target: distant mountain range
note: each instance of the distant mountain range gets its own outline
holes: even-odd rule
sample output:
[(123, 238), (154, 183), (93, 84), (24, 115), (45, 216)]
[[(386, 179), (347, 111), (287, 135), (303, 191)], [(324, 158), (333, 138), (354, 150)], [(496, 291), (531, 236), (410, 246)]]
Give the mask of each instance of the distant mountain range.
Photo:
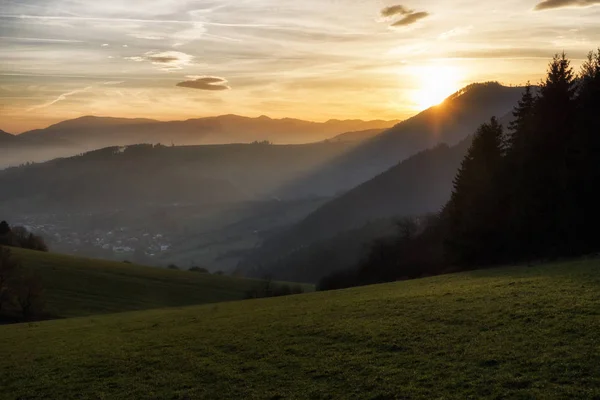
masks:
[[(196, 145), (262, 142), (266, 141), (276, 144), (298, 144), (324, 141), (342, 135), (337, 141), (351, 141), (364, 140), (375, 132), (380, 132), (397, 124), (398, 120), (387, 121), (379, 120), (368, 121), (356, 120), (332, 120), (321, 123), (288, 118), (274, 119), (265, 116), (251, 118), (233, 115), (165, 122), (149, 119), (134, 119), (88, 116), (61, 122), (43, 129), (37, 129), (17, 135), (0, 134), (0, 168), (31, 161), (36, 162), (45, 161), (58, 157), (63, 157), (111, 146), (123, 146), (144, 143), (171, 145)], [(356, 130), (365, 134), (353, 134)]]
[[(291, 119), (249, 118), (230, 115), (186, 121), (162, 122), (144, 119), (125, 119), (85, 117), (63, 122), (42, 130), (27, 132), (16, 137), (21, 142), (73, 143), (78, 140), (90, 144), (89, 140), (106, 141), (114, 146), (78, 157), (40, 165), (25, 170), (17, 169), (0, 174), (0, 181), (5, 183), (4, 188), (19, 188), (1, 197), (6, 201), (20, 197), (54, 202), (58, 205), (67, 205), (64, 200), (74, 192), (80, 200), (73, 205), (109, 205), (104, 201), (97, 201), (111, 192), (110, 202), (122, 205), (137, 201), (175, 202), (179, 201), (194, 202), (234, 201), (273, 198), (290, 199), (338, 195), (380, 174), (413, 154), (442, 143), (453, 143), (463, 140), (492, 115), (503, 116), (510, 111), (521, 95), (522, 88), (505, 87), (495, 83), (471, 85), (445, 100), (443, 104), (429, 109), (381, 133), (362, 127), (390, 123), (383, 121), (332, 121), (317, 123)], [(122, 152), (120, 140), (155, 142), (164, 134), (183, 138), (204, 133), (217, 131), (217, 127), (232, 140), (236, 137), (248, 137), (269, 139), (273, 134), (289, 138), (310, 131), (314, 135), (328, 135), (332, 140), (303, 145), (229, 145), (155, 148), (135, 147)], [(152, 170), (158, 180), (142, 178), (129, 169)], [(416, 169), (405, 174), (407, 179), (425, 175), (427, 171)], [(223, 196), (215, 192), (215, 187), (228, 188)], [(402, 196), (411, 196), (411, 191), (419, 188), (406, 188)], [(446, 166), (453, 175), (455, 164)], [(438, 203), (438, 197), (432, 196), (428, 201)], [(166, 186), (160, 193), (160, 182)], [(84, 185), (85, 191), (77, 190)]]
[(30, 141), (41, 140), (46, 143), (50, 140), (60, 140), (75, 146), (93, 148), (144, 143), (155, 143), (185, 145), (240, 143), (250, 143), (256, 141), (267, 141), (277, 144), (286, 144), (307, 143), (321, 141), (346, 132), (388, 128), (398, 123), (398, 120), (391, 121), (375, 120), (371, 121), (353, 120), (331, 120), (321, 123), (288, 118), (274, 119), (264, 116), (253, 118), (234, 115), (224, 115), (220, 116), (167, 122), (148, 119), (133, 119), (87, 116), (58, 123), (47, 128), (29, 131), (18, 135), (19, 139), (26, 139)]

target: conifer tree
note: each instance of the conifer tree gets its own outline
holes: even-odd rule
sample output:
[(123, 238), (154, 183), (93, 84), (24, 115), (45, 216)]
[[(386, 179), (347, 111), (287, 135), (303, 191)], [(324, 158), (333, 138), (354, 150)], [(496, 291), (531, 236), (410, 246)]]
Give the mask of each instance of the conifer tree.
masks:
[(447, 233), (447, 239), (445, 244), (446, 254), (451, 263), (471, 265), (479, 263), (492, 263), (496, 261), (502, 246), (501, 233), (503, 231), (500, 227), (505, 213), (501, 204), (500, 187), (500, 173), (503, 161), (503, 130), (496, 118), (492, 118), (490, 122), (481, 126), (476, 133), (471, 146), (463, 161), (454, 181), (454, 189), (450, 200), (443, 212)]
[(600, 195), (598, 189), (600, 181), (600, 48), (597, 53), (590, 52), (586, 61), (581, 67), (577, 97), (576, 124), (576, 132), (572, 142), (574, 166), (569, 177), (570, 185), (568, 189), (573, 195), (576, 201), (575, 207), (576, 215), (573, 219), (572, 225), (576, 231), (576, 239), (581, 247), (579, 251), (584, 253), (598, 250), (597, 231), (600, 224)]

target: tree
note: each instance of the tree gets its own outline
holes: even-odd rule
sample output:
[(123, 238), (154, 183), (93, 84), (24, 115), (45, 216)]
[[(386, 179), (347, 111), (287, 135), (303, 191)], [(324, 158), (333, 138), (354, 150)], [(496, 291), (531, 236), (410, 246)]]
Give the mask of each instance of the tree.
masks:
[(450, 200), (444, 209), (443, 214), (447, 232), (445, 244), (446, 255), (451, 263), (468, 265), (495, 262), (500, 254), (502, 240), (501, 235), (505, 212), (501, 203), (500, 172), (503, 166), (503, 129), (496, 118), (492, 118), (489, 123), (483, 125), (479, 128), (454, 180), (454, 188)]
[(512, 112), (514, 120), (510, 123), (505, 142), (506, 158), (501, 179), (503, 183), (505, 197), (508, 209), (507, 214), (505, 238), (507, 246), (507, 260), (515, 260), (530, 250), (531, 236), (529, 224), (521, 223), (528, 219), (529, 204), (536, 201), (530, 196), (529, 185), (533, 179), (532, 174), (535, 166), (529, 165), (531, 162), (530, 153), (536, 150), (533, 142), (535, 123), (535, 113), (537, 97), (534, 95), (532, 87), (528, 83), (517, 105)]
[(527, 143), (526, 141), (532, 125), (536, 98), (533, 93), (533, 89), (528, 81), (522, 96), (517, 105), (513, 110), (512, 114), (514, 119), (510, 122), (505, 141), (505, 148), (508, 153), (518, 153), (523, 150), (523, 146)]
[(15, 259), (14, 259), (10, 250), (0, 246), (0, 311), (3, 311), (6, 307), (10, 307), (14, 297), (13, 286), (15, 279), (21, 266), (19, 262)]
[(574, 157), (573, 141), (575, 130), (575, 105), (574, 98), (576, 91), (574, 73), (569, 61), (564, 54), (556, 55), (549, 65), (546, 80), (542, 83), (539, 96), (536, 102), (535, 117), (535, 126), (532, 133), (532, 143), (528, 147), (526, 155), (528, 160), (527, 167), (530, 171), (528, 183), (520, 189), (527, 191), (529, 198), (527, 205), (528, 215), (521, 221), (528, 226), (530, 231), (529, 236), (534, 239), (530, 244), (535, 256), (553, 257), (573, 254), (577, 245), (573, 235), (572, 222), (576, 212), (576, 201), (569, 189), (569, 177), (573, 175)]
[(572, 224), (577, 230), (577, 241), (582, 246), (581, 251), (588, 252), (597, 250), (595, 240), (596, 232), (600, 223), (600, 197), (597, 187), (600, 182), (600, 164), (597, 159), (600, 154), (600, 118), (598, 110), (600, 110), (600, 48), (597, 53), (590, 52), (580, 71), (579, 82), (576, 99), (576, 130), (572, 143), (573, 168), (569, 177), (570, 185), (569, 189), (577, 200), (577, 209)]
[(0, 224), (0, 236), (4, 236), (10, 233), (11, 230), (9, 224), (5, 221), (1, 221)]
[(8, 246), (25, 248), (33, 250), (48, 252), (48, 247), (43, 238), (28, 231), (25, 227), (19, 226), (12, 228), (3, 220), (0, 224), (0, 244)]

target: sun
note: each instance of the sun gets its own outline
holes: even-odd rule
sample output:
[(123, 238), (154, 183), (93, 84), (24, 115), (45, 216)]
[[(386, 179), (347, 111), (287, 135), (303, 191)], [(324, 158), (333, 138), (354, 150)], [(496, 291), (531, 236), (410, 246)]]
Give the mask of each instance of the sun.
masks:
[(418, 89), (414, 91), (413, 100), (416, 108), (423, 110), (441, 103), (449, 96), (460, 89), (460, 76), (458, 68), (449, 66), (433, 65), (415, 69), (416, 78), (420, 81), (421, 85)]

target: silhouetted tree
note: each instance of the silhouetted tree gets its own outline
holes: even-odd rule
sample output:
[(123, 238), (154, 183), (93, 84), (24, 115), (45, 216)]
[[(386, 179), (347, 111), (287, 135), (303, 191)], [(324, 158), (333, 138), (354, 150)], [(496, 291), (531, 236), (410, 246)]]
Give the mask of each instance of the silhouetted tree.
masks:
[(0, 224), (0, 237), (3, 236), (4, 236), (10, 233), (10, 228), (9, 224), (5, 221), (1, 221)]
[(573, 167), (569, 176), (569, 190), (577, 200), (574, 206), (574, 215), (572, 224), (578, 231), (576, 239), (581, 246), (583, 252), (598, 251), (597, 230), (600, 225), (600, 195), (597, 188), (600, 183), (600, 163), (598, 159), (600, 152), (600, 48), (597, 53), (590, 52), (587, 59), (582, 65), (579, 80), (578, 90), (576, 98), (576, 134), (572, 142), (573, 154)]
[(443, 212), (447, 233), (445, 244), (447, 258), (451, 263), (473, 265), (480, 263), (488, 263), (496, 258), (502, 249), (501, 233), (506, 211), (501, 201), (501, 170), (503, 166), (503, 130), (496, 118), (492, 118), (490, 122), (481, 126), (476, 133), (454, 181), (454, 189), (449, 202)]

